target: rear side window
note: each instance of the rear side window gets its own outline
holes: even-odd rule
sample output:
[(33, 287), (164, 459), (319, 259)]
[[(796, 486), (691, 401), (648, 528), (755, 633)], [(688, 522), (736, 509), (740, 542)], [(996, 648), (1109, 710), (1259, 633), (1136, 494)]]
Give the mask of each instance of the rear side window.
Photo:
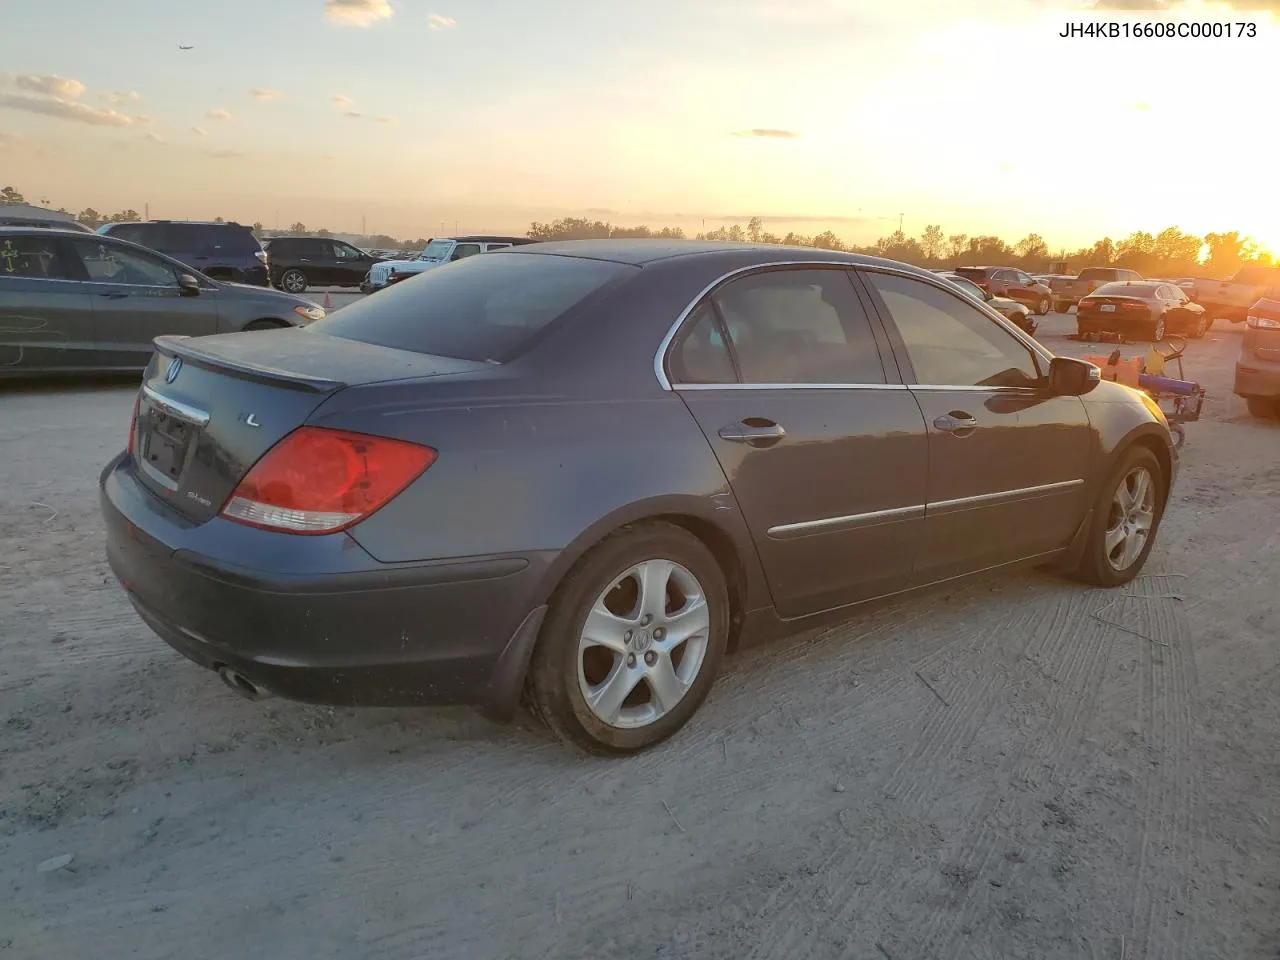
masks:
[(507, 362), (526, 352), (544, 329), (611, 283), (639, 271), (636, 266), (560, 256), (525, 255), (499, 252), (446, 264), (362, 300), (310, 325), (307, 329), (355, 341), (421, 353), (475, 361)]
[(8, 237), (0, 241), (0, 280), (11, 279), (39, 279), (46, 280), (73, 279), (74, 275), (67, 260), (61, 238), (47, 235)]
[(986, 275), (986, 270), (981, 268), (957, 267), (955, 272), (963, 276), (976, 279), (984, 279)]

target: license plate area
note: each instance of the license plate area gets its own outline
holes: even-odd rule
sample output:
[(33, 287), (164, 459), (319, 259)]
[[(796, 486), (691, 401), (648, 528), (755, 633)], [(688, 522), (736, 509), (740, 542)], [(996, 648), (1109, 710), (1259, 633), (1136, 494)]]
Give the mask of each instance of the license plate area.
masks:
[(196, 430), (194, 425), (171, 415), (156, 407), (151, 407), (145, 418), (140, 461), (141, 465), (154, 480), (172, 491), (177, 489)]
[(1115, 312), (1117, 307), (1113, 304), (1103, 304), (1099, 306), (1100, 312)]

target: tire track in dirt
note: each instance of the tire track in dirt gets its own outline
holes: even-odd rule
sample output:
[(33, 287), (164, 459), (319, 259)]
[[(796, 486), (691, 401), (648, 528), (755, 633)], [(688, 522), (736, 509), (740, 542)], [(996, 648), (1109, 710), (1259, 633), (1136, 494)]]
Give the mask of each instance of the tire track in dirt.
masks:
[[(945, 706), (921, 686), (921, 694), (929, 703), (924, 709), (924, 719), (906, 752), (877, 786), (877, 795), (890, 806), (877, 801), (869, 816), (909, 826), (913, 804), (923, 788), (920, 782), (936, 769), (942, 757), (969, 744), (999, 701), (998, 691), (1006, 679), (1002, 658), (988, 656), (1005, 635), (1028, 637), (1015, 647), (1017, 658), (1024, 655), (1040, 611), (1032, 604), (1014, 608), (1012, 616), (996, 623), (985, 623), (976, 641), (977, 651), (966, 651), (965, 663), (979, 664), (977, 680), (954, 690), (947, 686), (938, 690), (949, 704)], [(874, 838), (870, 831), (862, 831), (809, 882), (795, 887), (789, 896), (757, 921), (766, 929), (759, 930), (756, 949), (747, 955), (753, 960), (800, 957), (808, 944), (827, 939), (821, 933), (846, 926), (852, 913), (876, 914), (885, 901), (872, 890), (869, 879), (883, 872), (885, 852), (882, 844), (871, 854)], [(810, 921), (798, 923), (788, 916), (804, 899), (812, 906), (802, 914), (814, 915)], [(959, 638), (948, 645), (948, 653), (955, 659)], [(851, 888), (869, 891), (862, 895), (851, 895)]]

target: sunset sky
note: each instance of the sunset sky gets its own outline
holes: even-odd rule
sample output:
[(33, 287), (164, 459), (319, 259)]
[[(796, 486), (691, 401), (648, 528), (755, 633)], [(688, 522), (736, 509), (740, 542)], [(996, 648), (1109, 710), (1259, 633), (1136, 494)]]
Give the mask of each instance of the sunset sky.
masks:
[[(422, 236), (459, 229), (525, 232), (530, 220), (572, 215), (699, 230), (761, 215), (773, 232), (831, 230), (861, 244), (893, 231), (902, 213), (908, 234), (937, 222), (949, 233), (997, 233), (1012, 242), (1034, 230), (1055, 250), (1174, 224), (1192, 233), (1238, 229), (1280, 252), (1280, 199), (1266, 133), (1274, 123), (1280, 1), (1173, 5), (1170, 17), (1256, 22), (1257, 37), (1223, 39), (1060, 39), (1063, 24), (1099, 15), (1067, 0), (307, 0), (221, 0), (217, 4), (167, 0), (44, 0), (7, 4), (0, 39), (0, 183), (74, 211), (149, 207), (152, 217), (211, 217), (356, 231)], [(1105, 12), (1131, 22), (1151, 14)]]

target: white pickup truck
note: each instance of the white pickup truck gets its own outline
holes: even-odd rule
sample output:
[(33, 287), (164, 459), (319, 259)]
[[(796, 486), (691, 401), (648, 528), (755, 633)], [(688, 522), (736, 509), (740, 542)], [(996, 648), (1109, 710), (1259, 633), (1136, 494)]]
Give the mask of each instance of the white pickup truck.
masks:
[(1195, 279), (1193, 288), (1182, 285), (1205, 310), (1210, 319), (1227, 319), (1234, 323), (1245, 322), (1251, 306), (1263, 297), (1268, 288), (1280, 286), (1280, 267), (1254, 266), (1242, 266), (1230, 280)]
[(440, 265), (477, 254), (535, 242), (527, 238), (504, 236), (464, 236), (449, 238), (432, 238), (416, 257), (410, 259), (382, 261), (373, 265), (360, 287), (362, 293), (372, 293), (396, 282), (421, 273)]

